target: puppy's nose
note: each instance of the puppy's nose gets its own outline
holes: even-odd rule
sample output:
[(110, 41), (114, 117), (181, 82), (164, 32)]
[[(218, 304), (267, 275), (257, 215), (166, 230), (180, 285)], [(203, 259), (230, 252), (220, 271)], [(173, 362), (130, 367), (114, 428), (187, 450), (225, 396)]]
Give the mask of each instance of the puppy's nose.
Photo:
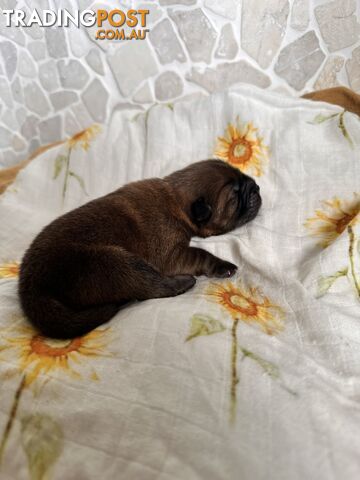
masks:
[(251, 189), (251, 193), (259, 193), (260, 189), (259, 185), (255, 183), (254, 184)]

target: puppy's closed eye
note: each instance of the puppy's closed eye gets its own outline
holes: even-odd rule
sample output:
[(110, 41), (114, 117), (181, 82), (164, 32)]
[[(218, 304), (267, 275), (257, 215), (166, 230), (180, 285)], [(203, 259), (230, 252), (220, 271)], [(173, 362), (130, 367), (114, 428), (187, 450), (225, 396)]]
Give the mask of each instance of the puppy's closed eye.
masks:
[(212, 213), (212, 209), (210, 205), (205, 201), (204, 197), (199, 197), (196, 201), (192, 203), (191, 208), (191, 213), (192, 219), (197, 225), (206, 223), (210, 220)]

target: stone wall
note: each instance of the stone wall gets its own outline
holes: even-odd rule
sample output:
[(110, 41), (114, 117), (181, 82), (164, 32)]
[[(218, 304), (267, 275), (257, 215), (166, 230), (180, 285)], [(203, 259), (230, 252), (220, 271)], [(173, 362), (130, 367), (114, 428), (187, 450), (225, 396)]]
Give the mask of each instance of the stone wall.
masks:
[(149, 38), (145, 41), (113, 42), (95, 41), (93, 28), (41, 28), (35, 25), (29, 28), (5, 28), (5, 18), (0, 13), (0, 165), (8, 166), (26, 157), (39, 146), (68, 136), (95, 122), (106, 123), (112, 110), (134, 104), (147, 108), (152, 102), (167, 102), (195, 92), (210, 93), (243, 82), (251, 83), (263, 88), (298, 95), (310, 90), (344, 84), (360, 92), (360, 2), (353, 0), (194, 0), (125, 1), (99, 0), (99, 2), (58, 0), (0, 0), (0, 8), (18, 8), (30, 11), (35, 7), (39, 9), (78, 8), (147, 8), (151, 12), (148, 20)]

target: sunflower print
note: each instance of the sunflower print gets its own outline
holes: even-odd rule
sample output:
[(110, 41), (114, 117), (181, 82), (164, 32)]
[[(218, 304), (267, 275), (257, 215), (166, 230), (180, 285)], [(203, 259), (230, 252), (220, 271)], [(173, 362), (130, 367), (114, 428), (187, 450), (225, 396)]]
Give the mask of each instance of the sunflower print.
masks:
[[(79, 371), (79, 366), (88, 359), (92, 359), (96, 357), (105, 356), (107, 329), (97, 329), (84, 336), (69, 340), (58, 340), (46, 338), (34, 331), (31, 327), (25, 326), (17, 326), (12, 329), (6, 328), (0, 330), (2, 341), (0, 348), (0, 361), (9, 356), (8, 354), (14, 354), (18, 362), (18, 367), (25, 377), (25, 387), (31, 384), (41, 376), (50, 374), (60, 371), (73, 378), (81, 380), (82, 376)], [(90, 379), (97, 380), (98, 378), (95, 370), (91, 370)]]
[(17, 278), (19, 274), (19, 269), (20, 267), (19, 262), (13, 261), (15, 262), (11, 262), (0, 264), (0, 279), (2, 279)]
[(284, 313), (281, 308), (269, 300), (269, 298), (263, 295), (258, 287), (246, 287), (240, 283), (236, 285), (230, 281), (222, 284), (215, 283), (211, 284), (206, 293), (217, 303), (227, 310), (233, 319), (239, 319), (244, 322), (257, 324), (266, 333), (270, 335), (278, 333), (284, 329)]
[(95, 124), (76, 134), (67, 141), (68, 146), (72, 149), (79, 147), (86, 151), (90, 148), (90, 143), (101, 131), (100, 125)]
[(69, 178), (76, 180), (85, 194), (87, 194), (84, 181), (81, 176), (71, 169), (71, 153), (79, 147), (86, 151), (90, 148), (90, 144), (101, 130), (100, 125), (95, 124), (76, 134), (65, 142), (67, 149), (67, 153), (58, 155), (55, 160), (53, 180), (56, 180), (63, 171), (65, 171), (62, 192), (62, 201), (64, 202), (68, 187)]
[[(0, 328), (0, 362), (5, 362), (9, 365), (15, 358), (16, 368), (10, 369), (2, 375), (1, 381), (8, 379), (21, 372), (21, 379), (14, 396), (7, 423), (0, 439), (0, 466), (2, 461), (24, 390), (31, 385), (36, 385), (42, 376), (42, 388), (55, 372), (61, 372), (75, 379), (82, 379), (79, 368), (86, 360), (102, 356), (110, 356), (106, 351), (108, 329), (97, 329), (84, 336), (65, 341), (50, 339), (42, 336), (27, 326), (16, 326)], [(95, 370), (91, 368), (90, 380), (99, 380)]]
[(229, 420), (231, 424), (235, 423), (237, 408), (237, 390), (240, 379), (238, 372), (239, 354), (242, 355), (241, 362), (248, 358), (256, 362), (268, 376), (279, 382), (280, 386), (295, 396), (297, 394), (282, 382), (279, 369), (276, 365), (268, 361), (257, 354), (240, 346), (238, 338), (238, 327), (241, 322), (258, 324), (267, 335), (273, 335), (283, 330), (285, 314), (282, 308), (271, 301), (256, 287), (246, 287), (240, 282), (227, 281), (223, 283), (213, 283), (204, 291), (207, 298), (221, 306), (231, 316), (231, 329), (227, 328), (222, 321), (213, 318), (208, 315), (195, 314), (192, 318), (190, 331), (185, 342), (191, 341), (197, 337), (218, 334), (230, 330), (231, 338), (230, 361), (230, 401)]
[(333, 199), (321, 202), (322, 204), (322, 209), (315, 210), (315, 216), (308, 219), (305, 223), (305, 227), (309, 230), (311, 235), (320, 239), (319, 245), (325, 248), (332, 244), (344, 231), (349, 226), (347, 225), (353, 226), (358, 222), (360, 210), (360, 194), (355, 193), (352, 201), (343, 200), (335, 196)]
[(227, 162), (245, 173), (259, 177), (263, 174), (264, 165), (268, 162), (268, 147), (263, 143), (263, 138), (258, 135), (258, 129), (250, 122), (242, 125), (238, 116), (235, 124), (229, 123), (225, 131), (224, 137), (218, 137), (214, 153), (215, 156)]

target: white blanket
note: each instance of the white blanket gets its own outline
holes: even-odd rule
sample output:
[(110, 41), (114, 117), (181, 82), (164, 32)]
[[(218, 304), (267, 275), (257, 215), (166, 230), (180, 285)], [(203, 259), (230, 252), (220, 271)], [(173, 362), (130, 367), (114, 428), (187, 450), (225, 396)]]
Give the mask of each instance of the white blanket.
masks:
[[(0, 479), (161, 479), (321, 480), (358, 478), (360, 467), (360, 182), (360, 120), (334, 105), (286, 98), (245, 86), (235, 91), (151, 108), (146, 114), (133, 111), (114, 112), (109, 126), (95, 127), (38, 157), (20, 175), (0, 199)], [(162, 176), (198, 160), (217, 156), (256, 176), (264, 199), (261, 213), (249, 224), (224, 236), (203, 240), (194, 238), (193, 243), (240, 266), (236, 277), (228, 281), (199, 278), (194, 289), (179, 297), (131, 304), (109, 323), (84, 337), (67, 342), (54, 342), (37, 335), (22, 316), (17, 295), (17, 272), (23, 253), (40, 229), (60, 214), (131, 181), (154, 176)]]

